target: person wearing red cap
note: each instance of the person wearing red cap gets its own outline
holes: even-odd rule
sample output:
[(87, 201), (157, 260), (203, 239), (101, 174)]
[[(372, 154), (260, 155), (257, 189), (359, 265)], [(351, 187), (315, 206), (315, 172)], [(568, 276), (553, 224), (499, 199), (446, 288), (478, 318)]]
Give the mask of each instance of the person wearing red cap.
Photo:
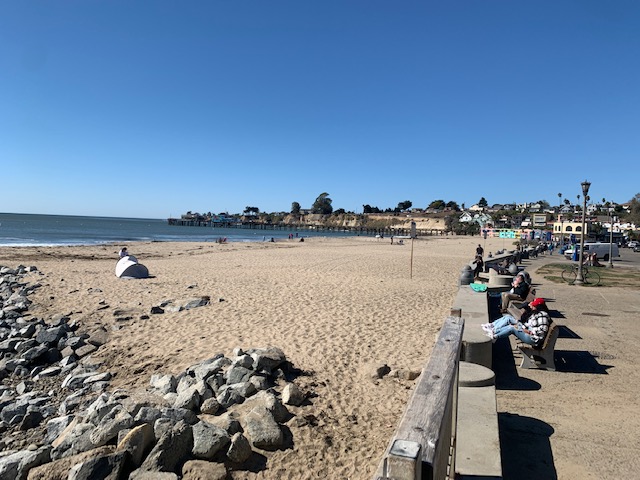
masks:
[(536, 346), (541, 345), (548, 331), (551, 320), (544, 299), (540, 298), (536, 298), (525, 307), (525, 311), (519, 321), (510, 315), (505, 315), (499, 319), (491, 323), (483, 324), (482, 327), (486, 334), (494, 341), (499, 338), (507, 337), (512, 334), (525, 343)]

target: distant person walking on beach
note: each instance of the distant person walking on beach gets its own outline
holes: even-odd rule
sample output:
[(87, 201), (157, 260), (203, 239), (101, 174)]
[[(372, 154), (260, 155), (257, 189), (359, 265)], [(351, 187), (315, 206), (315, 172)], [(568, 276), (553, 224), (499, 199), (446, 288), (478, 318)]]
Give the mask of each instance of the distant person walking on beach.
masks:
[(476, 255), (483, 256), (484, 251), (481, 245), (479, 243), (476, 249)]
[(119, 254), (119, 258), (123, 258), (130, 255), (129, 254), (127, 248), (128, 247), (124, 247), (120, 250)]

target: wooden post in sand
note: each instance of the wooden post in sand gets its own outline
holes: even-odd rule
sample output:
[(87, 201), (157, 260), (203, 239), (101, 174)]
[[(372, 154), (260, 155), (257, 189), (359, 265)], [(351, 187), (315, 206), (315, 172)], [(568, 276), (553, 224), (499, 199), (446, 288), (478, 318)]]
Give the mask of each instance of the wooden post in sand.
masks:
[(412, 279), (413, 258), (414, 239), (412, 237), (411, 242), (411, 247), (410, 266), (410, 279)]
[(416, 230), (416, 222), (411, 221), (411, 226), (410, 234), (411, 238), (411, 248), (410, 269), (410, 279), (412, 279), (413, 259), (414, 241), (417, 235)]

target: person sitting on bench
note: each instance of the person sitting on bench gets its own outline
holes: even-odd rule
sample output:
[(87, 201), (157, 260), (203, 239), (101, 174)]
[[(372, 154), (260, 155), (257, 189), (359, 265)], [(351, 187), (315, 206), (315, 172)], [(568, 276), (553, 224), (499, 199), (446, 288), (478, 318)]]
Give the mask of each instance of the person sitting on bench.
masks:
[(524, 307), (525, 311), (519, 321), (510, 315), (505, 315), (499, 319), (491, 323), (483, 324), (482, 327), (486, 334), (494, 341), (498, 338), (506, 337), (512, 334), (524, 343), (537, 347), (543, 344), (544, 340), (549, 328), (551, 321), (545, 301), (541, 298), (536, 298)]
[(529, 293), (529, 286), (522, 275), (516, 275), (512, 282), (512, 288), (507, 292), (501, 292), (501, 300), (500, 313), (506, 313), (508, 308), (510, 300), (515, 300), (524, 301)]

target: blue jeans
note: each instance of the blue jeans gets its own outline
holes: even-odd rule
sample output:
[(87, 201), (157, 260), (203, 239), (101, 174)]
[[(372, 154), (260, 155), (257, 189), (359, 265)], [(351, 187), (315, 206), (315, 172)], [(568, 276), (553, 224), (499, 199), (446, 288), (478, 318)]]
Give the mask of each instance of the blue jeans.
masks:
[(505, 315), (492, 323), (494, 334), (496, 338), (500, 338), (507, 337), (512, 334), (514, 335), (523, 342), (532, 345), (536, 342), (532, 338), (532, 337), (523, 331), (523, 325), (510, 315)]

